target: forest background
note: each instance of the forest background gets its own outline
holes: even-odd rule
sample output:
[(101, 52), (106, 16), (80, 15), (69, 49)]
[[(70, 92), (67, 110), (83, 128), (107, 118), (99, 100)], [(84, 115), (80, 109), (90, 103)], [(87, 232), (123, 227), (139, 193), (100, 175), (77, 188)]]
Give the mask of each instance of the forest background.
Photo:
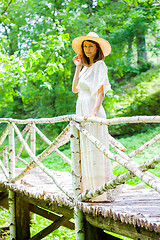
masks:
[[(17, 118), (21, 119), (32, 118), (54, 117), (59, 115), (74, 114), (75, 110), (77, 95), (72, 93), (71, 89), (73, 76), (75, 68), (72, 59), (75, 55), (74, 51), (72, 50), (71, 43), (74, 38), (86, 34), (91, 31), (97, 32), (100, 37), (104, 38), (110, 42), (112, 49), (112, 53), (104, 60), (108, 68), (109, 80), (112, 86), (112, 91), (108, 92), (103, 103), (108, 118), (120, 116), (147, 115), (160, 115), (160, 11), (160, 0), (47, 0), (2, 0), (0, 3), (0, 118)], [(111, 134), (121, 138), (120, 140), (127, 149), (134, 150), (159, 132), (160, 128), (151, 125), (139, 124), (132, 124), (128, 125), (120, 125), (109, 128)], [(58, 170), (62, 169), (68, 171), (69, 167), (61, 160), (52, 155), (45, 163), (53, 169)], [(63, 123), (48, 127), (41, 125), (41, 129), (45, 134), (53, 139), (63, 128)], [(73, 232), (57, 229), (58, 232), (54, 239), (75, 239)], [(45, 225), (42, 219), (37, 217), (35, 224), (32, 228), (32, 233)], [(141, 159), (149, 158), (159, 152), (159, 145), (147, 153), (147, 156), (141, 156)], [(9, 216), (7, 212), (3, 210), (1, 214), (1, 220), (4, 215), (4, 223), (8, 223)], [(43, 146), (39, 142), (37, 152), (42, 150)], [(5, 125), (1, 124), (0, 128), (0, 132), (5, 129)], [(122, 169), (118, 168), (114, 174), (118, 175)], [(67, 148), (63, 151), (70, 156), (70, 152)], [(142, 130), (146, 131), (143, 135), (139, 134)], [(157, 176), (159, 176), (160, 171), (157, 167)], [(136, 179), (132, 184), (139, 181)], [(133, 136), (123, 135), (128, 134)]]
[[(77, 95), (72, 93), (71, 88), (73, 76), (75, 68), (72, 59), (75, 54), (71, 47), (71, 43), (74, 38), (78, 36), (85, 35), (90, 31), (94, 31), (98, 33), (100, 37), (104, 38), (110, 42), (112, 48), (112, 52), (105, 60), (108, 70), (110, 82), (112, 86), (112, 90), (105, 96), (104, 105), (108, 118), (119, 116), (146, 115), (160, 115), (160, 107), (159, 109), (160, 97), (159, 83), (160, 77), (159, 73), (160, 51), (160, 0), (107, 0), (40, 0), (3, 0), (0, 4), (0, 114), (0, 118), (9, 117), (22, 119), (31, 118), (53, 117), (68, 114), (74, 114)], [(137, 131), (132, 124), (132, 129), (118, 127), (117, 129), (111, 130), (112, 134), (117, 135), (124, 133), (131, 133)], [(43, 129), (55, 135), (63, 128), (62, 124), (58, 124), (52, 129)]]

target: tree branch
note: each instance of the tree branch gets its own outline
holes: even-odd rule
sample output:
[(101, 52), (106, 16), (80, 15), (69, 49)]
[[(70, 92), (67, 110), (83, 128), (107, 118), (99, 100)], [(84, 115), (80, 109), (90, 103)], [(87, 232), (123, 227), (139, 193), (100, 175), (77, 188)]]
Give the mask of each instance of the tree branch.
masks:
[(11, 4), (12, 2), (12, 0), (9, 1), (11, 2), (9, 2), (7, 7), (5, 9), (1, 14), (2, 15), (4, 15), (7, 10)]

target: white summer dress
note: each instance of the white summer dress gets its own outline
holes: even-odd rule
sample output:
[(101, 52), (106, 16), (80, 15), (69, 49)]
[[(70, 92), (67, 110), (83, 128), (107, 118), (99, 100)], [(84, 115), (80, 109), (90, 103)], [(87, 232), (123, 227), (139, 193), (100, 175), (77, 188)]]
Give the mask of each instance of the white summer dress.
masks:
[[(88, 190), (92, 190), (102, 185), (108, 181), (112, 179), (113, 175), (112, 174), (112, 168), (110, 160), (101, 153), (83, 134), (80, 134), (81, 163), (82, 183), (82, 192)], [(90, 67), (84, 67), (80, 73), (79, 77), (79, 81), (77, 87), (78, 93), (78, 97), (76, 107), (76, 115), (81, 116), (91, 113), (95, 104), (96, 99), (99, 87), (100, 88), (103, 84), (104, 94), (111, 89), (110, 84), (108, 80), (107, 67), (104, 62), (105, 61), (100, 60), (95, 63)], [(108, 129), (106, 125), (102, 125), (95, 123), (85, 123), (83, 126), (92, 134), (105, 145), (107, 149), (109, 149), (108, 136)], [(114, 195), (112, 190), (108, 190), (108, 191), (99, 196), (92, 198), (92, 202), (114, 201)], [(102, 118), (107, 118), (103, 107), (101, 106), (96, 116)]]

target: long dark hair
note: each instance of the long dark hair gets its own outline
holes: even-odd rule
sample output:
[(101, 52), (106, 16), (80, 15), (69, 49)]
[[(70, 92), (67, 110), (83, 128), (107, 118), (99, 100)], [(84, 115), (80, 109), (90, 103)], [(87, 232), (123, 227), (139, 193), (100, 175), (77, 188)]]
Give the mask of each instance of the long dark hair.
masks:
[(100, 46), (97, 42), (90, 40), (87, 40), (83, 41), (81, 46), (82, 48), (82, 61), (84, 65), (89, 66), (90, 62), (89, 63), (89, 58), (85, 55), (84, 50), (84, 42), (86, 41), (94, 43), (97, 47), (97, 52), (93, 60), (94, 63), (100, 60), (104, 60), (104, 58), (105, 58)]

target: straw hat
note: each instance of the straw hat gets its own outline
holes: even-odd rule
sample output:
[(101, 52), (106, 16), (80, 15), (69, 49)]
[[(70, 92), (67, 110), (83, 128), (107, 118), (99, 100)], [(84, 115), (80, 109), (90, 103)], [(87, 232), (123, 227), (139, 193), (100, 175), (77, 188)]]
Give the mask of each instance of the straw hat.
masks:
[(82, 55), (82, 42), (86, 40), (91, 40), (96, 42), (100, 45), (101, 49), (103, 52), (104, 56), (105, 56), (109, 55), (111, 51), (111, 47), (108, 41), (104, 39), (99, 37), (95, 32), (90, 32), (86, 35), (88, 36), (82, 36), (75, 38), (72, 42), (72, 47), (74, 51), (78, 54)]

